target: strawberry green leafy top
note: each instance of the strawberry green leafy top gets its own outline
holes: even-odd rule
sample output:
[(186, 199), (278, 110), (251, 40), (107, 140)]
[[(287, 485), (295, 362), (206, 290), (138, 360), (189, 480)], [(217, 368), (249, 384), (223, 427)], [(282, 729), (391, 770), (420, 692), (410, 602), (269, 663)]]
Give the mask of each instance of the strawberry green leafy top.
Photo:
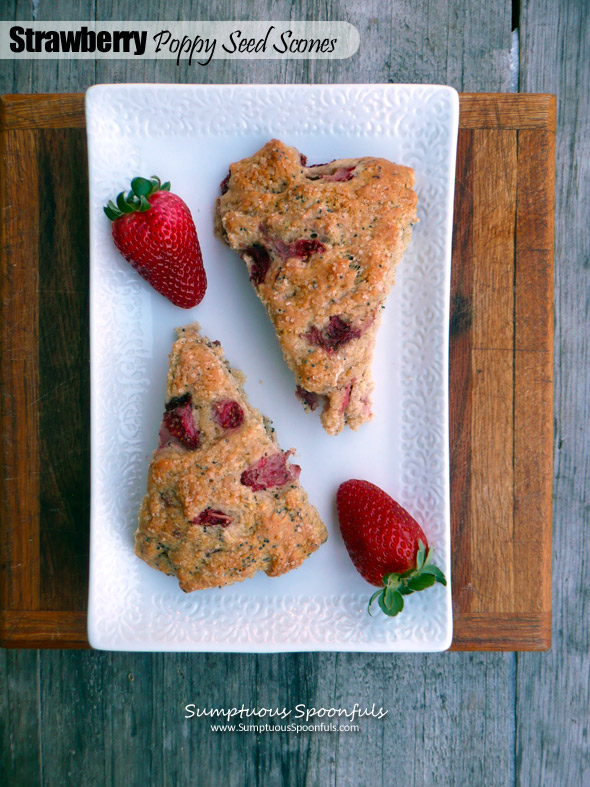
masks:
[(136, 212), (143, 212), (149, 210), (151, 206), (147, 198), (159, 191), (170, 191), (170, 182), (168, 181), (163, 184), (157, 176), (153, 176), (149, 179), (138, 177), (133, 178), (131, 182), (131, 189), (128, 193), (120, 192), (116, 198), (116, 205), (111, 199), (103, 209), (109, 220), (113, 221), (125, 214)]

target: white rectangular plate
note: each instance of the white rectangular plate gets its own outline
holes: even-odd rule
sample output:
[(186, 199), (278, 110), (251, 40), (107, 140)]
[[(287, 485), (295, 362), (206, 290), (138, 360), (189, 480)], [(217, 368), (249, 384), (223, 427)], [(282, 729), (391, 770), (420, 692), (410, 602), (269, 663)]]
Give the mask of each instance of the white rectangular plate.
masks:
[[(364, 478), (384, 488), (420, 521), (435, 551), (435, 561), (450, 579), (450, 540), (447, 387), (451, 231), (458, 115), (458, 94), (449, 87), (407, 85), (234, 86), (107, 85), (90, 88), (86, 98), (90, 180), (92, 497), (88, 626), (90, 642), (96, 648), (115, 650), (235, 651), (258, 652), (309, 650), (384, 651), (434, 651), (449, 648), (452, 632), (450, 583), (408, 597), (402, 614), (390, 620), (378, 610), (372, 618), (365, 611), (372, 589), (354, 570), (341, 539), (334, 506), (337, 485), (349, 478)], [(230, 163), (252, 154), (273, 137), (298, 148), (312, 164), (343, 157), (380, 156), (415, 168), (419, 223), (397, 273), (378, 338), (374, 366), (374, 420), (356, 432), (348, 430), (336, 437), (324, 434), (317, 413), (305, 413), (294, 395), (294, 379), (284, 362), (271, 325), (250, 284), (244, 263), (213, 235), (214, 200)], [(168, 356), (175, 328), (197, 320), (208, 337), (220, 340), (232, 365), (246, 372), (249, 400), (274, 421), (281, 448), (296, 447), (302, 482), (329, 529), (329, 540), (296, 571), (274, 580), (261, 573), (238, 585), (184, 595), (175, 580), (147, 566), (133, 554), (133, 535), (163, 409)], [(138, 175), (155, 175), (172, 182), (172, 190), (187, 202), (195, 219), (209, 282), (204, 302), (190, 311), (180, 310), (151, 289), (116, 252), (102, 207)]]

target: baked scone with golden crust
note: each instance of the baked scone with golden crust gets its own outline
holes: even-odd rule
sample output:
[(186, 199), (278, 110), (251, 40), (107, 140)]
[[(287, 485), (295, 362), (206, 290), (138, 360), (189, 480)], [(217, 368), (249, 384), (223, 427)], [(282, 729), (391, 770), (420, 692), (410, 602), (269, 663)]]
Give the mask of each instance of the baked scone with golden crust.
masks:
[(222, 195), (216, 202), (216, 234), (241, 256), (248, 266), (250, 278), (274, 325), (286, 362), (295, 374), (298, 395), (306, 407), (312, 410), (323, 403), (322, 423), (327, 433), (338, 434), (346, 424), (354, 429), (371, 418), (372, 360), (381, 311), (394, 280), (394, 271), (410, 239), (412, 226), (417, 220), (413, 170), (380, 158), (340, 159), (324, 165), (306, 166), (306, 159), (295, 149), (273, 139), (254, 155), (231, 165), (228, 177), (221, 183)]
[(166, 406), (160, 431), (159, 446), (153, 455), (148, 472), (147, 493), (141, 506), (135, 540), (135, 553), (153, 567), (178, 578), (181, 589), (185, 592), (230, 584), (246, 579), (261, 570), (270, 576), (278, 576), (297, 567), (327, 539), (326, 528), (298, 480), (300, 468), (288, 462), (291, 451), (281, 451), (269, 421), (250, 405), (243, 387), (244, 375), (229, 366), (219, 343), (201, 336), (198, 324), (177, 330), (178, 337), (172, 348), (166, 394)]

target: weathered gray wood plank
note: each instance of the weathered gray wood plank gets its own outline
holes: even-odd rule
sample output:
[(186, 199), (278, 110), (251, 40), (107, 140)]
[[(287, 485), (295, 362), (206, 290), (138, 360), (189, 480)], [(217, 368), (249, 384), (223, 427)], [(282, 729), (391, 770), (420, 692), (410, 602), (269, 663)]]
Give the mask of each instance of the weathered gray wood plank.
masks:
[[(577, 784), (581, 771), (588, 699), (588, 631), (582, 599), (581, 523), (587, 515), (584, 486), (588, 486), (588, 454), (580, 424), (588, 424), (588, 307), (582, 300), (587, 287), (588, 203), (578, 202), (577, 189), (587, 187), (588, 129), (576, 108), (576, 91), (588, 90), (588, 66), (575, 83), (588, 42), (588, 20), (582, 22), (583, 0), (559, 11), (548, 0), (523, 3), (522, 90), (567, 90), (568, 106), (560, 105), (560, 130), (568, 145), (559, 153), (564, 176), (558, 185), (558, 226), (564, 230), (567, 212), (569, 264), (565, 264), (566, 235), (558, 236), (557, 257), (560, 283), (558, 306), (556, 415), (563, 420), (556, 438), (565, 441), (557, 448), (556, 555), (569, 566), (567, 577), (557, 564), (553, 653), (517, 657), (510, 654), (446, 654), (434, 656), (299, 654), (269, 656), (47, 652), (0, 652), (0, 758), (14, 784), (40, 784), (41, 767), (47, 784), (147, 784), (251, 785), (382, 784), (394, 773), (408, 785)], [(248, 82), (443, 82), (465, 90), (509, 90), (510, 4), (504, 0), (484, 4), (439, 0), (411, 2), (251, 2), (235, 0), (218, 5), (217, 19), (328, 18), (350, 20), (361, 31), (361, 51), (350, 60), (329, 62), (286, 61), (214, 62), (206, 68), (158, 61), (7, 63), (0, 67), (1, 92), (78, 91), (98, 81)], [(188, 701), (200, 706), (294, 707), (298, 703), (329, 707), (378, 704), (390, 710), (386, 719), (362, 721), (360, 733), (268, 734), (211, 732), (205, 720), (184, 719), (183, 707)], [(122, 2), (38, 3), (4, 2), (2, 19), (28, 19), (34, 6), (38, 19), (212, 18), (209, 3), (146, 2), (132, 6)]]
[(510, 85), (509, 57), (510, 47), (511, 3), (506, 0), (485, 4), (420, 0), (385, 3), (380, 0), (370, 0), (366, 2), (281, 0), (273, 3), (229, 0), (215, 8), (210, 3), (148, 0), (131, 5), (123, 0), (84, 0), (80, 3), (15, 0), (5, 2), (0, 14), (1, 19), (31, 19), (31, 8), (37, 8), (35, 19), (159, 19), (163, 20), (236, 19), (331, 19), (348, 21), (361, 31), (361, 44), (358, 54), (346, 60), (326, 61), (285, 60), (213, 61), (206, 67), (171, 61), (128, 60), (76, 61), (25, 61), (0, 67), (0, 92), (80, 92), (96, 82), (174, 82), (189, 83), (274, 82), (287, 83), (310, 82), (428, 82), (449, 84), (466, 91), (480, 90), (497, 91), (508, 90)]
[(39, 686), (40, 680), (38, 651), (13, 652), (0, 649), (0, 782), (18, 776), (20, 783), (33, 785), (41, 783), (42, 761), (39, 708)]
[[(424, 656), (337, 654), (245, 655), (129, 654), (41, 651), (4, 653), (0, 661), (10, 680), (3, 701), (3, 718), (10, 719), (10, 730), (3, 734), (4, 761), (17, 784), (38, 784), (41, 762), (46, 785), (156, 784), (243, 785), (387, 784), (390, 773), (409, 785), (504, 785), (513, 783), (514, 703), (513, 657), (508, 654), (447, 654)], [(210, 731), (210, 719), (185, 719), (184, 706), (191, 701), (198, 707), (294, 708), (300, 702), (311, 708), (382, 707), (390, 712), (382, 719), (360, 719), (358, 732), (270, 733)], [(39, 685), (30, 667), (38, 662)]]
[(555, 297), (555, 430), (553, 647), (549, 654), (520, 654), (517, 661), (517, 777), (519, 784), (578, 785), (590, 783), (590, 760), (588, 734), (590, 711), (590, 602), (587, 565), (590, 543), (590, 443), (587, 436), (590, 419), (590, 256), (590, 165), (590, 58), (590, 13), (587, 2), (554, 3), (549, 0), (529, 0), (522, 8), (520, 46), (520, 89), (525, 92), (544, 91), (557, 94)]
[[(82, 91), (95, 81), (95, 62), (91, 60), (65, 60), (35, 60), (14, 62), (8, 61), (0, 61), (0, 93), (19, 93), (70, 92)], [(95, 0), (82, 0), (72, 3), (56, 3), (49, 0), (15, 0), (11, 2), (3, 2), (0, 8), (0, 20), (27, 20), (74, 19), (89, 20), (95, 18)]]

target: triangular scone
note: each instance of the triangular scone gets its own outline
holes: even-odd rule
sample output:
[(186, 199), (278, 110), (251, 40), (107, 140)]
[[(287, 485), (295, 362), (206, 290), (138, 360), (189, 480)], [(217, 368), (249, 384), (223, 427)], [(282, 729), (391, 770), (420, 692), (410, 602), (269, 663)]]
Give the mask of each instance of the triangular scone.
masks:
[(160, 432), (160, 443), (149, 465), (147, 491), (141, 507), (135, 541), (136, 554), (154, 568), (177, 577), (183, 591), (189, 591), (225, 585), (248, 578), (261, 569), (270, 576), (278, 576), (297, 567), (326, 540), (327, 534), (324, 524), (298, 481), (300, 468), (287, 462), (292, 451), (281, 452), (272, 427), (249, 403), (243, 388), (244, 375), (229, 367), (220, 344), (200, 336), (198, 324), (177, 331), (178, 337), (172, 348), (166, 395), (166, 407)]
[(323, 403), (322, 425), (329, 434), (337, 434), (347, 424), (354, 429), (371, 418), (372, 360), (380, 313), (394, 279), (394, 271), (410, 239), (412, 224), (417, 221), (413, 170), (378, 158), (343, 159), (309, 168), (297, 150), (273, 139), (253, 156), (231, 165), (216, 207), (216, 233), (246, 261), (251, 280), (274, 325), (286, 362), (295, 374), (298, 396), (311, 410)]

